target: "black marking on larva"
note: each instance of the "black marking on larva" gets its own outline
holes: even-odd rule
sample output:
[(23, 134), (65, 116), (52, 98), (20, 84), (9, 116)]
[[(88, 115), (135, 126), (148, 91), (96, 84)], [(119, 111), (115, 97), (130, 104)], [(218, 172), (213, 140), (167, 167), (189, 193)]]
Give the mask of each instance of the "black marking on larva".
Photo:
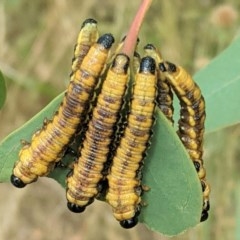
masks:
[(112, 104), (116, 103), (116, 101), (115, 97), (111, 96), (104, 96), (103, 99), (105, 101), (108, 103)]
[(138, 122), (142, 122), (146, 121), (147, 117), (143, 114), (138, 114), (137, 116), (136, 114), (136, 119)]
[(103, 118), (111, 118), (114, 114), (103, 108), (99, 108), (98, 110), (98, 114)]

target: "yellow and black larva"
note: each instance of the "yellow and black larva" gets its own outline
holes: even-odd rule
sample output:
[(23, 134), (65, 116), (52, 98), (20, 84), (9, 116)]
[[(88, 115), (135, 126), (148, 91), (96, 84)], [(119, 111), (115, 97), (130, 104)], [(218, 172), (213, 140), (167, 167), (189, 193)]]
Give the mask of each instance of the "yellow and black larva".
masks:
[[(85, 20), (82, 24), (81, 29), (78, 35), (77, 42), (74, 48), (74, 55), (72, 61), (72, 67), (71, 65), (72, 71), (70, 76), (72, 79), (72, 75), (79, 69), (84, 58), (87, 54), (92, 45), (96, 42), (99, 36), (98, 30), (97, 27), (97, 21), (91, 18)], [(88, 121), (88, 118), (85, 118), (85, 119), (78, 130), (77, 129), (76, 135), (74, 138), (74, 144), (77, 140), (78, 143), (80, 141), (84, 131), (86, 125)], [(76, 155), (76, 153), (73, 149), (73, 145), (70, 146), (72, 147), (67, 148), (67, 153), (69, 152), (72, 154)], [(91, 102), (90, 102), (86, 105), (88, 105), (88, 109), (85, 110), (88, 111), (91, 107)], [(95, 97), (95, 93), (94, 96), (90, 101), (94, 101)], [(105, 63), (104, 66), (105, 68)]]
[(89, 18), (90, 19), (86, 19), (83, 23), (77, 39), (77, 42), (74, 48), (74, 56), (72, 60), (72, 71), (71, 75), (78, 69), (79, 69), (83, 59), (85, 57), (88, 52), (90, 48), (97, 40), (99, 36), (97, 26), (97, 21), (93, 19)]
[(127, 119), (126, 126), (123, 132), (123, 135), (117, 148), (109, 173), (107, 177), (109, 186), (106, 197), (106, 200), (112, 208), (114, 216), (120, 223), (121, 226), (125, 228), (130, 228), (136, 225), (138, 221), (138, 215), (140, 214), (141, 204), (141, 195), (143, 189), (141, 185), (141, 176), (140, 172), (150, 136), (151, 130), (154, 120), (153, 116), (154, 114), (156, 94), (156, 83), (157, 79), (156, 74), (156, 65), (153, 58), (146, 56), (141, 61), (138, 74), (136, 74), (133, 89), (129, 112)]
[(205, 102), (200, 89), (189, 74), (181, 67), (168, 62), (166, 62), (159, 65), (161, 71), (164, 73), (173, 89), (179, 99), (181, 107), (180, 114), (179, 127), (178, 134), (182, 142), (186, 148), (192, 160), (198, 174), (199, 178), (201, 182), (203, 194), (203, 208), (201, 217), (201, 221), (205, 221), (208, 217), (208, 213), (210, 206), (209, 201), (210, 187), (206, 181), (206, 172), (204, 167), (202, 158), (203, 152), (203, 140), (205, 117), (206, 117), (205, 110)]
[(117, 54), (114, 59), (112, 65), (107, 74), (107, 76), (103, 83), (102, 89), (98, 97), (96, 106), (93, 110), (92, 117), (89, 123), (82, 146), (79, 150), (80, 155), (77, 161), (74, 165), (73, 170), (69, 175), (67, 179), (67, 190), (66, 195), (69, 209), (74, 212), (80, 212), (84, 211), (85, 207), (91, 203), (99, 191), (98, 186), (99, 182), (102, 180), (103, 176), (102, 172), (109, 153), (109, 147), (113, 138), (114, 128), (117, 123), (127, 85), (127, 83), (129, 76), (129, 58), (123, 54)]
[[(156, 103), (158, 107), (164, 114), (169, 121), (173, 124), (173, 110), (174, 112), (173, 105), (173, 95), (170, 84), (167, 80), (165, 76), (161, 73), (159, 68), (157, 68), (157, 75), (158, 79), (157, 84), (158, 95), (157, 93)], [(155, 46), (151, 44), (147, 44), (144, 48), (146, 54), (154, 58), (155, 60), (157, 65), (158, 65), (163, 62), (163, 59), (160, 53), (155, 47)]]
[(20, 151), (18, 160), (15, 164), (11, 177), (11, 181), (14, 186), (21, 188), (27, 184), (37, 180), (37, 177), (47, 175), (56, 162), (60, 160), (65, 150), (75, 133), (77, 128), (84, 117), (86, 106), (91, 98), (99, 76), (107, 59), (109, 50), (114, 42), (114, 37), (110, 34), (105, 34), (99, 38), (97, 42), (91, 48), (83, 60), (80, 68), (71, 76), (71, 80), (60, 107), (51, 120), (45, 121), (43, 127), (33, 135), (30, 143), (26, 143)]

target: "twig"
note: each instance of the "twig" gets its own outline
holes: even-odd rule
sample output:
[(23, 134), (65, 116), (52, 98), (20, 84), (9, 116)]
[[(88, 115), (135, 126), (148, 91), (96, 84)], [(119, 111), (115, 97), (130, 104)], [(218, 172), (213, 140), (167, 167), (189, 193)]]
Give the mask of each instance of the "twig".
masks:
[(123, 46), (122, 51), (124, 53), (130, 57), (132, 56), (134, 51), (137, 40), (141, 25), (142, 25), (144, 17), (152, 2), (152, 0), (142, 0), (135, 16), (130, 27), (127, 35)]

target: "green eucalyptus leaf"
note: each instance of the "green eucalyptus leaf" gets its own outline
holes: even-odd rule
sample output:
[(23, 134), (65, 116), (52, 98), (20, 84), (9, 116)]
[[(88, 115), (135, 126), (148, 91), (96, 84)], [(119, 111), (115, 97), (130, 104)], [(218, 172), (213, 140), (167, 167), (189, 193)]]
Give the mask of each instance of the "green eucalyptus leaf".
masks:
[(199, 85), (205, 98), (206, 104), (206, 112), (207, 116), (206, 121), (206, 133), (212, 132), (225, 127), (236, 124), (240, 122), (240, 113), (238, 104), (240, 101), (240, 59), (239, 55), (240, 51), (240, 37), (239, 37), (233, 41), (233, 43), (203, 69), (198, 72), (194, 77), (194, 78)]
[(2, 73), (1, 72), (0, 70), (0, 109), (2, 108), (5, 102), (6, 98), (6, 87), (4, 77)]
[(141, 220), (143, 222), (151, 229), (159, 232), (165, 235), (172, 236), (179, 234), (185, 230), (198, 224), (201, 216), (202, 200), (202, 193), (198, 177), (191, 161), (187, 153), (174, 130), (162, 113), (158, 111), (156, 123), (153, 129), (153, 137), (151, 141), (152, 143), (145, 161), (144, 170), (143, 183), (151, 188), (150, 190), (144, 194), (144, 200), (148, 205), (142, 209)]

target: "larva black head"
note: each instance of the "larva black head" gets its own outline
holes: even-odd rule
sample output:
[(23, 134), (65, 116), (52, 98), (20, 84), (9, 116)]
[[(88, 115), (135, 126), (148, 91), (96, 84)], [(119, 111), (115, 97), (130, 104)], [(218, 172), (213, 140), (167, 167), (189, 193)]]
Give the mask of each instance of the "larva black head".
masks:
[(126, 54), (120, 53), (121, 54), (117, 54), (113, 61), (112, 66), (114, 68), (116, 67), (121, 69), (118, 70), (122, 71), (123, 69), (124, 73), (127, 73), (129, 67), (129, 63), (130, 59), (129, 58)]
[(202, 211), (200, 222), (201, 221), (202, 222), (207, 220), (208, 218), (208, 212), (205, 210)]
[(140, 215), (141, 209), (141, 205), (138, 205), (135, 211), (135, 215), (130, 219), (126, 219), (119, 222), (122, 227), (128, 229), (133, 227), (137, 225), (138, 221), (138, 216)]
[(193, 161), (196, 171), (199, 172), (200, 171), (200, 167), (201, 167), (200, 163), (196, 161)]
[(144, 50), (156, 50), (155, 46), (152, 44), (147, 44), (144, 48)]
[(67, 204), (68, 209), (73, 212), (76, 213), (80, 213), (84, 211), (85, 209), (85, 207), (80, 206), (76, 204), (69, 202)]
[(152, 57), (148, 56), (144, 57), (143, 57), (140, 63), (139, 73), (150, 73), (155, 74), (156, 66), (155, 61)]
[(109, 34), (105, 34), (101, 36), (100, 36), (97, 42), (97, 43), (102, 45), (105, 49), (109, 49), (112, 45), (114, 42), (114, 38), (112, 34), (108, 33)]
[(137, 225), (138, 221), (138, 218), (137, 217), (133, 217), (133, 218), (126, 220), (124, 220), (120, 221), (120, 224), (123, 228), (128, 229), (129, 229)]
[(11, 177), (11, 182), (14, 186), (18, 188), (22, 188), (26, 186), (26, 184), (19, 178), (12, 174)]
[(82, 28), (83, 28), (88, 24), (97, 24), (97, 21), (91, 18), (87, 19), (82, 23), (81, 29)]

